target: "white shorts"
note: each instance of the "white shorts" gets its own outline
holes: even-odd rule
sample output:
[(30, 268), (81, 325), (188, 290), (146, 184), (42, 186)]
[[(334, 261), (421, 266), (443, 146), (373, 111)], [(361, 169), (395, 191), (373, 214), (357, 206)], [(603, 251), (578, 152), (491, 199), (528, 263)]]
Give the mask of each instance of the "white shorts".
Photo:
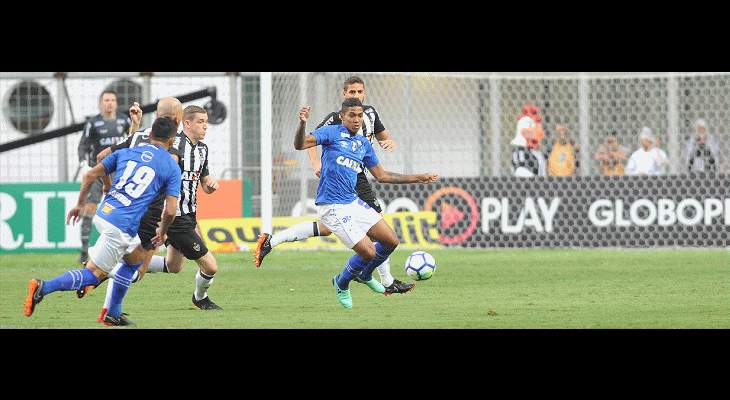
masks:
[(93, 222), (100, 235), (95, 245), (89, 249), (89, 257), (93, 262), (97, 266), (108, 274), (119, 263), (123, 256), (132, 252), (141, 242), (138, 235), (132, 237), (115, 226), (97, 215), (94, 215)]
[(356, 198), (351, 204), (338, 204), (322, 205), (318, 207), (320, 221), (338, 237), (348, 248), (352, 248), (365, 237), (370, 228), (383, 218), (381, 215), (360, 199)]

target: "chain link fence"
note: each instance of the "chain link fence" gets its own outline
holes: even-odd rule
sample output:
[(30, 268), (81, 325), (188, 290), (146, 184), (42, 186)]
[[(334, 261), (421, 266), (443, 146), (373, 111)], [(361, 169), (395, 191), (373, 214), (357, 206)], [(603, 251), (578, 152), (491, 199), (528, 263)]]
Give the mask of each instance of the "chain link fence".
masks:
[[(317, 179), (311, 171), (306, 153), (294, 151), (292, 143), (299, 107), (305, 103), (313, 106), (308, 130), (341, 105), (343, 80), (354, 74), (365, 79), (368, 104), (373, 104), (399, 147), (393, 152), (384, 152), (376, 145), (376, 152), (387, 170), (409, 173), (433, 171), (444, 177), (503, 177), (511, 175), (511, 141), (515, 134), (517, 118), (526, 102), (540, 107), (545, 135), (540, 148), (549, 160), (558, 124), (566, 125), (568, 139), (573, 145), (577, 176), (600, 176), (604, 171), (596, 156), (609, 135), (614, 135), (626, 159), (639, 147), (638, 134), (644, 126), (653, 130), (669, 160), (666, 174), (688, 174), (689, 151), (696, 151), (695, 121), (703, 119), (708, 133), (715, 138), (718, 148), (716, 173), (730, 173), (727, 155), (730, 148), (730, 73), (522, 73), (305, 73), (273, 73), (273, 135), (272, 140), (274, 215), (312, 214)], [(246, 176), (254, 184), (253, 213), (258, 216), (260, 188), (260, 85), (258, 73), (67, 73), (65, 82), (53, 73), (4, 73), (0, 73), (0, 144), (77, 122), (98, 113), (98, 97), (106, 87), (119, 92), (119, 110), (125, 112), (132, 101), (150, 102), (161, 97), (178, 95), (213, 85), (229, 113), (219, 125), (211, 125), (206, 141), (211, 150), (210, 173), (226, 178)], [(77, 150), (80, 133), (0, 154), (0, 183), (71, 181), (78, 167)], [(204, 105), (207, 100), (198, 100), (189, 104)]]

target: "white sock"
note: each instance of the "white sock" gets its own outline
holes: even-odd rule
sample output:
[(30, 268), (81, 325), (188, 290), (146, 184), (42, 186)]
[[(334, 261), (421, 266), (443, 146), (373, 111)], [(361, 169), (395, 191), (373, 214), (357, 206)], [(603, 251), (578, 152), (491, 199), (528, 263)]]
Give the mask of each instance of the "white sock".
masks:
[(195, 296), (196, 300), (201, 300), (207, 296), (207, 290), (212, 283), (214, 279), (214, 275), (209, 275), (205, 274), (198, 270), (195, 277), (196, 287), (195, 292)]
[(316, 221), (312, 222), (303, 222), (290, 227), (271, 236), (270, 241), (272, 248), (284, 242), (291, 242), (303, 240), (315, 236), (319, 234)]
[(103, 308), (108, 310), (112, 293), (114, 282), (113, 276), (110, 274), (108, 281), (106, 293)]
[(380, 275), (380, 279), (383, 286), (388, 286), (392, 285), (394, 281), (394, 277), (390, 274), (390, 258), (387, 258), (381, 265), (377, 267), (377, 269)]
[(158, 255), (154, 255), (151, 259), (150, 263), (146, 272), (150, 273), (167, 272), (166, 262), (166, 258)]

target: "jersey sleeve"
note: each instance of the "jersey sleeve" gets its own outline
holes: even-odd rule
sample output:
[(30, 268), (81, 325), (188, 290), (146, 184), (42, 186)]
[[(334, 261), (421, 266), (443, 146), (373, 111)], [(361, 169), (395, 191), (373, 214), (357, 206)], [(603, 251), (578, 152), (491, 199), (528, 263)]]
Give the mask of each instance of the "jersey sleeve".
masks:
[(375, 113), (374, 128), (374, 134), (378, 134), (382, 132), (386, 129), (383, 124), (381, 120), (377, 111), (373, 107), (374, 115)]
[(166, 184), (166, 196), (173, 196), (178, 198), (180, 197), (181, 183), (181, 174), (178, 166), (173, 159), (169, 158), (169, 168), (170, 170)]
[(88, 155), (90, 151), (90, 142), (89, 137), (92, 126), (91, 120), (88, 120), (85, 125), (78, 147), (78, 154), (80, 162), (87, 159)]
[(363, 158), (364, 163), (367, 168), (371, 168), (379, 164), (379, 161), (372, 146), (369, 141), (365, 140), (363, 145), (366, 146), (366, 152)]
[(335, 112), (331, 112), (333, 113), (328, 114), (325, 118), (317, 127), (317, 129), (321, 128), (321, 127), (335, 124), (335, 120), (337, 115)]
[(130, 148), (132, 144), (132, 141), (135, 135), (131, 134), (126, 140), (115, 145), (112, 145), (111, 148), (112, 153), (113, 153), (120, 149), (125, 148)]
[(207, 156), (206, 159), (203, 165), (201, 172), (201, 178), (208, 176), (209, 176), (208, 161)]
[(106, 157), (102, 160), (102, 164), (104, 165), (105, 169), (107, 175), (115, 171), (119, 154), (118, 152), (113, 152), (112, 154)]
[(333, 141), (333, 133), (336, 133), (337, 131), (328, 126), (324, 126), (315, 130), (315, 131), (311, 132), (311, 135), (314, 135), (316, 139), (316, 144), (324, 146), (330, 145)]

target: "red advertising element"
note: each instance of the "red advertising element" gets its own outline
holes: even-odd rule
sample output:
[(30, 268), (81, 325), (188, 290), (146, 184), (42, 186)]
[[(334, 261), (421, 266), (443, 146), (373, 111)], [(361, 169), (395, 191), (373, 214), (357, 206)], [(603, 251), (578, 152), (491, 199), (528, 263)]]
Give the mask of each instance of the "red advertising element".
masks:
[[(449, 245), (457, 244), (461, 243), (471, 236), (474, 232), (478, 223), (479, 216), (479, 212), (476, 201), (469, 193), (458, 187), (451, 186), (439, 189), (426, 199), (423, 207), (424, 211), (432, 211), (433, 204), (440, 198), (447, 195), (454, 195), (463, 198), (469, 206), (470, 223), (463, 232), (455, 236), (449, 236), (443, 233), (439, 237), (439, 241), (444, 244)], [(442, 230), (450, 227), (461, 221), (465, 218), (465, 213), (456, 207), (443, 200), (440, 209), (440, 216), (441, 220), (440, 227)]]

